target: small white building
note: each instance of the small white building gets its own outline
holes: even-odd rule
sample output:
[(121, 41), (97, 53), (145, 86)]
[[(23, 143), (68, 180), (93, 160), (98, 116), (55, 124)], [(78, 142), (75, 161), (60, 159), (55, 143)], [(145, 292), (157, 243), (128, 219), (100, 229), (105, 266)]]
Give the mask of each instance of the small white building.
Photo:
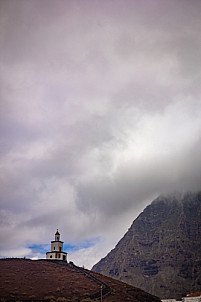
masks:
[(60, 241), (60, 234), (57, 228), (57, 232), (55, 234), (55, 240), (53, 241), (51, 241), (51, 252), (46, 252), (46, 259), (51, 260), (59, 260), (68, 262), (67, 261), (67, 253), (65, 252), (63, 252), (63, 243), (64, 242)]
[(190, 294), (185, 297), (182, 298), (182, 300), (170, 299), (163, 299), (160, 301), (165, 302), (201, 302), (201, 292), (197, 292), (197, 293)]
[(200, 292), (198, 293), (188, 295), (181, 300), (184, 302), (201, 302), (201, 293)]

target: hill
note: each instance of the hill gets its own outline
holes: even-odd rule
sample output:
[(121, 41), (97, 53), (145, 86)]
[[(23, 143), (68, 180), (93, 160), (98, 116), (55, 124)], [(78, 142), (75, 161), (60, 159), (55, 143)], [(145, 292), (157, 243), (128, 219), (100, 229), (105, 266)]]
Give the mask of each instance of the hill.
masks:
[(25, 259), (17, 259), (0, 259), (0, 301), (52, 301), (63, 302), (67, 301), (71, 302), (92, 301), (100, 301), (101, 290), (102, 289), (103, 302), (141, 301), (142, 302), (160, 302), (160, 299), (149, 294), (139, 289), (121, 282), (94, 272), (89, 271), (71, 264), (63, 263), (56, 263), (52, 261), (40, 260), (40, 261)]
[(177, 194), (166, 196), (161, 196), (154, 201), (143, 211), (133, 223), (129, 230), (112, 251), (91, 269), (95, 271), (120, 280), (141, 288), (146, 291), (161, 298), (179, 298), (193, 292), (201, 291), (201, 192), (197, 193)]

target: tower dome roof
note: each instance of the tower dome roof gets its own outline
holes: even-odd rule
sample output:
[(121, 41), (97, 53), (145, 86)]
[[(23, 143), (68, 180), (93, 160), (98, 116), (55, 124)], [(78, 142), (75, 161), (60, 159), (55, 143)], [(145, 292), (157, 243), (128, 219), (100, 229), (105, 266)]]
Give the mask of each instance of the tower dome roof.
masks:
[(60, 235), (59, 231), (58, 233), (58, 228), (57, 231), (55, 234), (56, 235)]

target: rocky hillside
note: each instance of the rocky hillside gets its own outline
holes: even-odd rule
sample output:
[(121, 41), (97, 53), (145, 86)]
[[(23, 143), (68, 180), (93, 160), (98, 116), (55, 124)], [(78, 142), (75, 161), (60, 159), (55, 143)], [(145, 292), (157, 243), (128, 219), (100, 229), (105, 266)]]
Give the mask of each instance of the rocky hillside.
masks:
[(129, 230), (112, 251), (91, 269), (95, 271), (131, 284), (161, 298), (180, 298), (191, 292), (201, 291), (201, 192), (197, 193), (189, 193), (182, 196), (181, 194), (166, 196), (161, 196), (152, 202), (138, 217), (133, 223)]
[(160, 299), (149, 294), (137, 288), (94, 272), (89, 271), (71, 264), (63, 263), (62, 262), (56, 263), (52, 261), (34, 261), (26, 259), (0, 259), (0, 300), (5, 302), (9, 301), (40, 302), (38, 301), (55, 302), (81, 302), (100, 301), (101, 292), (102, 290), (102, 297), (104, 302), (116, 302), (129, 301), (138, 302), (160, 302)]

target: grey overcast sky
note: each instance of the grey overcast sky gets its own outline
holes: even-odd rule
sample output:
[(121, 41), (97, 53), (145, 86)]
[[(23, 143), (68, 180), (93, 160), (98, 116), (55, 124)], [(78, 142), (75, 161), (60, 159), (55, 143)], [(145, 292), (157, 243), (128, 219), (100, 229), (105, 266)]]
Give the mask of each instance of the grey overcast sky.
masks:
[(89, 268), (109, 251), (122, 236), (142, 209), (160, 194), (178, 191), (201, 190), (201, 4), (201, 0), (84, 0), (0, 0), (0, 170), (0, 257), (45, 257), (45, 251), (50, 251), (50, 243), (58, 227), (71, 261)]

